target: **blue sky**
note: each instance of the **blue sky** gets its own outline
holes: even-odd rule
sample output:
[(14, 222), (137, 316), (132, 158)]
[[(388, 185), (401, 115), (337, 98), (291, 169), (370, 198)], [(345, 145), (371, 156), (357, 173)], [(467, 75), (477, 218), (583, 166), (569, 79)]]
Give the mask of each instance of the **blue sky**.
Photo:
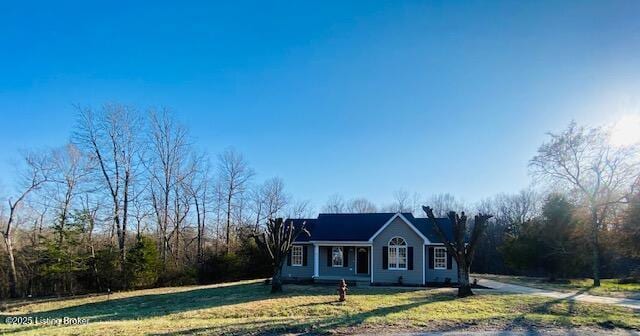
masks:
[(311, 199), (318, 209), (331, 193), (340, 193), (347, 197), (365, 196), (378, 203), (390, 202), (394, 191), (400, 189), (428, 194), (450, 192), (472, 202), (499, 192), (513, 192), (528, 185), (527, 162), (549, 131), (562, 129), (571, 119), (588, 124), (612, 123), (626, 114), (640, 112), (640, 1), (383, 2), (379, 1), (345, 2), (211, 2), (191, 3), (71, 2), (59, 1), (27, 4), (0, 3), (0, 103), (1, 127), (0, 182), (9, 188), (14, 178), (12, 164), (21, 149), (61, 145), (69, 139), (74, 123), (74, 104), (97, 106), (112, 101), (135, 105), (142, 109), (152, 106), (169, 106), (189, 128), (199, 148), (215, 154), (230, 145), (243, 152), (258, 173), (257, 180), (280, 175), (294, 197)]

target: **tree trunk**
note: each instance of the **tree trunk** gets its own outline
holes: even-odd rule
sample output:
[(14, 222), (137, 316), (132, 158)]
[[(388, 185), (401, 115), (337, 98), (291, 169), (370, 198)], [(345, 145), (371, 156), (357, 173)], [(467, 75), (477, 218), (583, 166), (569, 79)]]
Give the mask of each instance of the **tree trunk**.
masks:
[(282, 266), (280, 262), (280, 266), (274, 266), (273, 277), (272, 275), (271, 286), (271, 293), (278, 293), (283, 291), (282, 286)]
[(174, 247), (174, 252), (173, 256), (174, 262), (176, 269), (180, 269), (180, 250), (179, 246), (180, 238), (179, 239), (180, 231), (180, 212), (178, 195), (175, 195), (174, 208), (174, 230), (175, 234)]
[(12, 241), (11, 233), (9, 232), (4, 235), (4, 240), (8, 255), (9, 263), (9, 290), (11, 298), (18, 298), (17, 282), (18, 283), (16, 266), (15, 265), (15, 260), (13, 252)]
[(123, 208), (121, 224), (121, 229), (119, 229), (118, 243), (120, 258), (120, 270), (122, 273), (123, 287), (128, 290), (127, 268), (126, 257), (126, 240), (128, 217), (129, 195), (130, 174), (129, 171), (125, 171), (125, 175), (123, 191)]
[(126, 264), (126, 239), (128, 219), (129, 195), (130, 174), (127, 170), (125, 173), (125, 179), (123, 193), (123, 202), (122, 225), (122, 233), (119, 241), (119, 245), (121, 257), (121, 261), (123, 264), (123, 271), (125, 270)]
[(196, 250), (197, 258), (196, 258), (199, 269), (201, 269), (202, 265), (203, 257), (202, 259), (203, 253), (202, 244), (203, 238), (202, 240), (203, 231), (201, 225), (201, 216), (199, 202), (196, 196), (194, 199), (196, 209), (197, 229), (197, 248)]
[[(163, 213), (163, 249), (162, 247), (163, 255), (163, 268), (166, 269), (168, 256), (169, 247), (170, 241), (169, 243), (168, 231), (169, 213), (170, 181), (166, 180), (164, 188), (165, 188), (164, 195), (164, 205), (163, 203), (164, 208), (162, 209)], [(166, 177), (168, 175), (165, 173)]]
[(595, 208), (592, 212), (592, 223), (591, 234), (592, 254), (593, 284), (594, 287), (600, 287), (600, 253), (599, 248), (598, 229), (598, 220), (597, 211)]
[(230, 191), (228, 196), (227, 203), (227, 211), (226, 232), (226, 249), (227, 255), (230, 251), (230, 239), (231, 211), (231, 206), (232, 194)]
[(472, 291), (469, 279), (470, 270), (470, 266), (464, 260), (458, 261), (458, 270), (459, 276), (458, 280), (459, 284), (458, 295), (461, 298), (474, 295)]
[(90, 263), (92, 270), (92, 274), (97, 287), (100, 292), (102, 291), (102, 288), (99, 276), (96, 257), (94, 248), (93, 243), (91, 243), (90, 248)]
[(593, 283), (593, 287), (598, 287), (601, 285), (600, 280), (600, 256), (598, 240), (598, 236), (597, 232), (592, 232), (592, 249), (593, 249), (592, 253)]
[(88, 197), (87, 198), (87, 204), (85, 208), (90, 215), (88, 232), (87, 233), (88, 245), (90, 253), (90, 257), (89, 261), (92, 271), (93, 278), (97, 287), (99, 291), (102, 291), (102, 287), (100, 282), (98, 270), (97, 266), (97, 262), (93, 238), (93, 232), (95, 225), (95, 216), (96, 216), (95, 212), (89, 212)]

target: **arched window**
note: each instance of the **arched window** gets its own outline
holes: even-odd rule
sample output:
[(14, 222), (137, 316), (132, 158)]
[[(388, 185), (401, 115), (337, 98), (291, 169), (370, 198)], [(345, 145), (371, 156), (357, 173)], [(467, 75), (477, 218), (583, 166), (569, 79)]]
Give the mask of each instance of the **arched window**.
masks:
[(388, 269), (393, 270), (407, 270), (407, 243), (403, 238), (399, 237), (394, 237), (389, 241), (388, 248)]

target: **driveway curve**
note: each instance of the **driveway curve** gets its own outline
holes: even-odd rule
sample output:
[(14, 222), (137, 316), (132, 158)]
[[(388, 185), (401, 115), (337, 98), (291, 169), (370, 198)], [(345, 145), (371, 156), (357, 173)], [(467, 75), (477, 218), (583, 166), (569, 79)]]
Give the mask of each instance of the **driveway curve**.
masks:
[(559, 299), (563, 299), (595, 303), (608, 304), (640, 310), (640, 300), (633, 299), (598, 296), (587, 294), (578, 291), (576, 292), (561, 292), (518, 285), (505, 283), (487, 279), (479, 278), (478, 280), (478, 284), (492, 289), (505, 292), (525, 294), (538, 295)]

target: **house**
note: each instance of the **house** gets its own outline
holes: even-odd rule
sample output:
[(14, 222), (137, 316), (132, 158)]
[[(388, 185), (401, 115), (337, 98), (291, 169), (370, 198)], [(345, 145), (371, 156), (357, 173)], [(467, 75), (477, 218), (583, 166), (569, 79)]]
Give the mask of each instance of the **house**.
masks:
[[(448, 253), (430, 221), (425, 218), (416, 218), (410, 213), (364, 213), (362, 214), (321, 214), (315, 219), (290, 219), (289, 222), (297, 226), (303, 223), (311, 235), (301, 234), (294, 243), (282, 272), (283, 279), (296, 281), (301, 280), (328, 281), (344, 279), (350, 281), (374, 284), (398, 284), (418, 286), (457, 281), (457, 265)], [(438, 224), (443, 228), (448, 239), (452, 239), (452, 226), (448, 218), (437, 218)]]

